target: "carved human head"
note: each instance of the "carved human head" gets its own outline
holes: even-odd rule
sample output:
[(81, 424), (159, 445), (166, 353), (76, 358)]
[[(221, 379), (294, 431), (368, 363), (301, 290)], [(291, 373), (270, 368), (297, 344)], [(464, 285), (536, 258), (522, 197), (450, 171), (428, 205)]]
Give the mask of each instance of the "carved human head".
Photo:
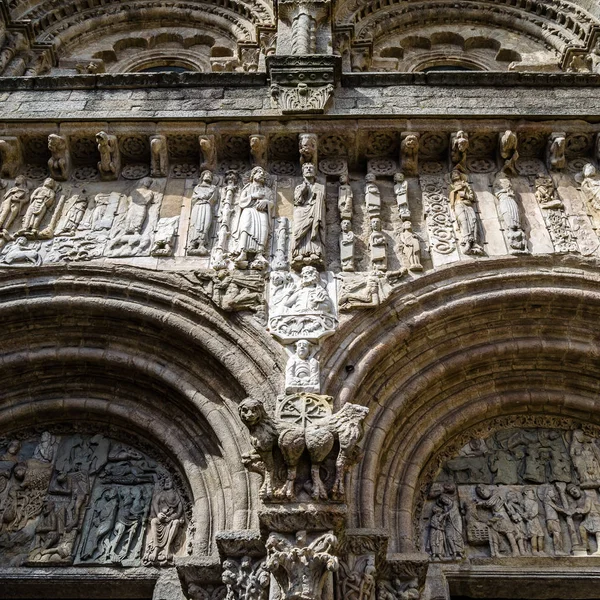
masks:
[(381, 229), (381, 220), (378, 218), (372, 218), (370, 222), (371, 228), (374, 231), (380, 231)]
[(308, 177), (315, 177), (315, 168), (314, 164), (310, 162), (307, 162), (303, 164), (302, 168), (302, 172), (303, 176)]
[(304, 340), (298, 340), (295, 345), (296, 349), (296, 354), (300, 359), (304, 360), (308, 358), (310, 354), (311, 346), (310, 341), (302, 339)]
[(533, 487), (529, 486), (529, 487), (524, 488), (523, 492), (525, 497), (529, 499), (534, 499), (535, 497), (535, 490)]
[(256, 182), (263, 184), (265, 183), (266, 175), (265, 171), (262, 167), (258, 166), (252, 169), (250, 176), (251, 181)]
[(56, 185), (56, 183), (53, 178), (48, 178), (44, 180), (43, 185), (43, 186), (47, 188), (54, 189)]
[(478, 484), (476, 487), (476, 491), (479, 496), (483, 499), (486, 500), (492, 497), (492, 493), (488, 486), (482, 484)]
[(266, 415), (266, 412), (261, 401), (253, 398), (248, 398), (239, 405), (238, 410), (242, 422), (248, 427), (256, 425), (263, 420)]
[(200, 176), (200, 181), (203, 182), (212, 183), (213, 179), (213, 175), (211, 171), (209, 170), (203, 170)]
[(340, 184), (345, 185), (347, 185), (349, 180), (348, 178), (348, 174), (346, 173), (344, 173), (340, 175), (339, 180)]
[(16, 440), (12, 440), (9, 444), (7, 449), (7, 453), (12, 455), (16, 455), (20, 452), (21, 445), (20, 441)]
[(575, 499), (579, 499), (580, 498), (582, 494), (580, 488), (573, 484), (569, 484), (566, 489), (567, 493), (572, 497)]
[(173, 483), (170, 477), (166, 477), (163, 482), (163, 488), (164, 490), (168, 490), (172, 489), (173, 485)]
[(411, 231), (412, 229), (412, 225), (410, 221), (404, 221), (403, 224), (403, 229), (406, 231)]
[(48, 148), (51, 152), (62, 149), (64, 146), (64, 140), (59, 136), (55, 134), (50, 134), (48, 138)]
[(403, 183), (405, 179), (404, 174), (400, 172), (394, 174), (394, 182), (397, 183)]
[(13, 471), (13, 475), (18, 481), (22, 481), (24, 480), (27, 473), (27, 464), (25, 463), (18, 463), (15, 467)]
[(365, 180), (367, 183), (371, 183), (376, 181), (376, 176), (374, 173), (370, 172), (365, 176)]
[(403, 148), (413, 149), (417, 147), (419, 142), (417, 135), (413, 134), (409, 134), (403, 139), (402, 144)]
[(317, 284), (319, 280), (319, 276), (318, 272), (316, 268), (312, 266), (304, 266), (301, 271), (301, 278), (302, 286), (305, 287), (314, 285), (318, 285)]
[(341, 222), (341, 230), (344, 232), (349, 232), (351, 229), (351, 221), (347, 219), (343, 219)]
[(27, 180), (25, 176), (23, 175), (18, 175), (15, 179), (15, 185), (19, 187), (25, 187), (27, 184)]

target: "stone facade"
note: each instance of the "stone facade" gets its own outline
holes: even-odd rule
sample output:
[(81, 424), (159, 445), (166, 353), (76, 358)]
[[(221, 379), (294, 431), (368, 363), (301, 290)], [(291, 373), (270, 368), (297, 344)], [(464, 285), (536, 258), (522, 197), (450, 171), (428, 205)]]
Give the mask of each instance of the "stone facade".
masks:
[(0, 0), (0, 574), (0, 597), (185, 600), (447, 600), (454, 595), (475, 598), (595, 598), (600, 562), (600, 414), (597, 406), (600, 299), (600, 5), (587, 0), (427, 0), (375, 3), (364, 0), (266, 0), (55, 3)]

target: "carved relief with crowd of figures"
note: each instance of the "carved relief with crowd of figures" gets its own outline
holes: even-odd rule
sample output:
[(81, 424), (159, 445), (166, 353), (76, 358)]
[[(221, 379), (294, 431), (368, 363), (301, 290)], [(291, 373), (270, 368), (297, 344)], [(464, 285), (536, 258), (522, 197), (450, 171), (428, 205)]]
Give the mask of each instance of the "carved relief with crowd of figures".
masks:
[(484, 437), (473, 437), (458, 449), (444, 452), (432, 482), (423, 485), (423, 503), (421, 515), (422, 544), (433, 560), (443, 561), (482, 557), (572, 556), (583, 557), (600, 554), (600, 432), (595, 428), (574, 423), (559, 424), (550, 427), (530, 426), (500, 428)]
[(150, 454), (99, 433), (66, 433), (47, 430), (36, 434), (23, 433), (0, 441), (0, 556), (3, 564), (36, 566), (47, 565), (82, 565), (158, 566), (171, 564), (174, 557), (187, 555), (188, 529), (192, 524), (190, 503), (179, 475), (158, 460), (149, 449)]

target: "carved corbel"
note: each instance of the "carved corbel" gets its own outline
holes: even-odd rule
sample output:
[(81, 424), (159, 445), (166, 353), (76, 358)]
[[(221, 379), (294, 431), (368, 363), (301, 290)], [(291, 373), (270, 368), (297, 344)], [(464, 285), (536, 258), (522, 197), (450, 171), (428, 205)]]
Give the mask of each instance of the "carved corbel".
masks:
[(97, 164), (101, 179), (106, 180), (113, 180), (117, 179), (120, 173), (121, 163), (120, 151), (118, 145), (117, 136), (108, 134), (103, 131), (99, 131), (96, 135), (95, 139), (97, 144), (100, 160)]
[(167, 177), (169, 168), (168, 151), (166, 136), (162, 135), (154, 135), (150, 137), (151, 165), (151, 177)]
[(400, 155), (400, 161), (403, 174), (408, 177), (418, 175), (418, 158), (420, 134), (413, 132), (404, 132), (401, 134)]
[(50, 134), (48, 138), (48, 148), (51, 153), (51, 157), (48, 161), (48, 167), (51, 175), (55, 180), (62, 181), (66, 181), (70, 175), (71, 165), (71, 158), (68, 143), (66, 137), (54, 134)]
[(518, 139), (517, 134), (510, 130), (506, 130), (505, 132), (499, 135), (498, 142), (498, 153), (502, 164), (501, 168), (504, 173), (513, 176), (518, 176), (517, 165), (516, 167), (519, 156), (518, 149)]
[(467, 133), (461, 130), (456, 133), (451, 135), (449, 153), (450, 151), (450, 170), (457, 169), (465, 173), (467, 172), (467, 156), (469, 148), (469, 137)]
[(566, 151), (566, 134), (562, 132), (552, 132), (549, 137), (546, 148), (546, 164), (549, 171), (561, 170), (565, 168), (566, 164), (565, 149)]
[(250, 147), (250, 151), (252, 159), (252, 166), (258, 166), (266, 168), (267, 160), (267, 140), (265, 135), (252, 134), (249, 139)]
[(19, 139), (13, 136), (0, 138), (0, 160), (1, 164), (0, 169), (0, 177), (12, 179), (16, 176), (22, 164), (22, 160), (21, 145)]
[(318, 163), (318, 136), (315, 134), (305, 133), (301, 133), (298, 138), (299, 142), (299, 146), (300, 164), (311, 163), (316, 167)]
[(200, 148), (200, 172), (207, 170), (213, 171), (216, 170), (217, 164), (217, 157), (215, 135), (211, 134), (205, 134), (198, 137)]

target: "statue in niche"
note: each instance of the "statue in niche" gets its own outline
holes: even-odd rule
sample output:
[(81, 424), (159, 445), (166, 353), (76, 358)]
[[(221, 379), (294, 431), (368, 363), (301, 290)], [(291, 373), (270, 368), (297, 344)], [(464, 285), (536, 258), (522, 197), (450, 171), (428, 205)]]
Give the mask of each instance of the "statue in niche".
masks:
[(303, 182), (295, 188), (294, 195), (293, 235), (292, 252), (292, 268), (299, 269), (304, 265), (322, 266), (324, 259), (323, 253), (325, 236), (325, 186), (316, 181), (316, 173), (314, 164), (306, 161), (302, 166)]
[(505, 228), (505, 234), (509, 247), (509, 251), (514, 254), (518, 254), (527, 253), (527, 241), (521, 225), (521, 220), (515, 192), (511, 182), (504, 174), (501, 173), (496, 176), (493, 187), (495, 195), (498, 201), (498, 209)]
[(57, 511), (54, 503), (47, 499), (44, 503), (42, 511), (35, 529), (35, 536), (33, 544), (34, 551), (44, 550), (56, 546), (60, 537)]
[(0, 206), (0, 229), (4, 230), (8, 230), (13, 223), (20, 214), (23, 208), (29, 201), (29, 193), (27, 180), (24, 176), (20, 175), (15, 178), (14, 186), (7, 190)]
[(178, 493), (173, 488), (172, 480), (168, 477), (163, 480), (161, 491), (155, 493), (152, 504), (150, 523), (149, 539), (143, 560), (144, 564), (165, 564), (171, 561), (173, 557), (175, 539), (180, 528), (185, 522), (183, 515), (183, 505)]
[[(581, 543), (576, 536), (576, 532), (572, 530), (571, 535), (573, 541), (575, 537), (576, 543), (572, 541), (572, 546), (575, 549), (589, 552), (597, 555), (600, 554), (600, 506), (596, 490), (585, 490), (584, 494), (577, 486), (571, 485), (568, 489), (571, 497), (576, 501), (576, 505), (568, 512), (572, 516), (576, 516), (583, 517), (579, 526), (579, 532)], [(590, 534), (594, 537), (596, 545), (595, 552), (591, 546), (589, 538)]]
[(130, 196), (130, 200), (125, 219), (124, 231), (125, 235), (141, 234), (144, 225), (147, 217), (149, 205), (155, 200), (155, 194), (151, 189), (153, 181), (149, 178), (145, 178), (140, 181), (138, 186), (132, 192)]
[(517, 533), (515, 525), (511, 520), (506, 510), (505, 502), (499, 490), (494, 490), (486, 485), (480, 484), (476, 486), (476, 493), (479, 499), (475, 501), (475, 505), (492, 511), (492, 516), (487, 522), (489, 537), (490, 552), (492, 557), (500, 557), (500, 546), (501, 538), (505, 538), (509, 545), (512, 556), (517, 556), (521, 553), (517, 541)]
[[(333, 449), (336, 438), (339, 444), (339, 450), (336, 460), (336, 473), (332, 493), (333, 498), (343, 500), (345, 492), (345, 475), (355, 456), (357, 445), (363, 434), (362, 423), (368, 412), (368, 408), (347, 403), (335, 414), (304, 426), (272, 417), (267, 413), (262, 402), (248, 397), (239, 406), (240, 418), (249, 430), (252, 443), (264, 477), (260, 492), (261, 499), (268, 500), (275, 498), (294, 501), (296, 497), (295, 485), (298, 465), (305, 449), (310, 457), (312, 489), (311, 494), (314, 500), (328, 500), (328, 493), (320, 475), (321, 465)], [(274, 491), (275, 467), (273, 451), (276, 446), (281, 451), (287, 472), (286, 481), (280, 489)], [(321, 400), (322, 397), (308, 394), (300, 398)], [(248, 466), (254, 460), (250, 457), (247, 462)]]
[(387, 245), (385, 237), (381, 230), (381, 220), (378, 218), (372, 218), (370, 222), (372, 232), (371, 232), (369, 240), (369, 245), (371, 252), (371, 263), (374, 270), (383, 272), (387, 270)]
[(231, 257), (238, 268), (251, 268), (259, 270), (265, 269), (268, 263), (264, 255), (270, 230), (272, 213), (275, 204), (273, 192), (266, 184), (266, 172), (260, 165), (251, 170), (249, 183), (243, 187), (238, 201), (240, 212), (236, 223), (233, 228), (233, 237), (235, 241), (235, 254)]
[(53, 178), (47, 178), (43, 183), (41, 187), (39, 187), (32, 192), (30, 202), (23, 217), (22, 228), (19, 232), (20, 235), (28, 235), (35, 236), (38, 234), (41, 223), (48, 209), (54, 204), (57, 191), (59, 189)]
[(466, 174), (457, 169), (453, 169), (451, 176), (451, 183), (449, 195), (450, 206), (455, 215), (461, 235), (460, 245), (464, 254), (476, 255), (480, 255), (484, 254), (479, 238), (480, 225), (475, 208), (476, 200), (476, 196), (468, 182)]
[(456, 559), (462, 558), (465, 553), (465, 549), (463, 533), (463, 518), (460, 512), (456, 496), (456, 486), (450, 482), (442, 485), (433, 484), (428, 497), (435, 500), (430, 519), (429, 540), (430, 550), (433, 558), (441, 560), (445, 558)]
[(334, 313), (333, 303), (325, 287), (322, 285), (319, 274), (315, 267), (310, 266), (306, 266), (302, 268), (300, 276), (300, 282), (299, 286), (289, 288), (287, 297), (282, 300), (284, 306), (288, 308), (291, 313), (298, 313), (316, 311), (320, 311), (332, 314)]
[(109, 488), (104, 490), (102, 494), (95, 504), (86, 536), (82, 541), (79, 552), (82, 560), (91, 560), (98, 558), (106, 552), (109, 541), (109, 537), (113, 530), (117, 513), (119, 501), (119, 496), (117, 488)]
[(120, 156), (117, 139), (115, 135), (110, 135), (101, 130), (95, 137), (100, 156), (100, 160), (97, 165), (101, 178), (106, 179), (117, 179), (120, 167)]
[(545, 540), (545, 535), (540, 516), (540, 510), (535, 487), (526, 487), (523, 491), (523, 508), (522, 515), (525, 522), (526, 532), (526, 537), (530, 541), (532, 552), (535, 556), (544, 552)]
[(597, 173), (596, 167), (589, 162), (583, 169), (581, 185), (581, 189), (589, 205), (596, 210), (600, 211), (600, 178)]
[(506, 510), (514, 526), (514, 534), (520, 554), (523, 555), (527, 554), (526, 541), (527, 537), (526, 526), (523, 516), (523, 507), (521, 494), (515, 490), (507, 490), (505, 498), (505, 504)]
[(394, 175), (394, 192), (400, 216), (402, 220), (408, 220), (411, 216), (408, 201), (408, 184), (404, 176), (404, 174), (399, 172)]
[(206, 170), (201, 173), (199, 182), (194, 189), (191, 200), (192, 208), (190, 227), (191, 227), (190, 240), (188, 244), (188, 255), (198, 255), (203, 256), (208, 255), (208, 247), (210, 230), (212, 223), (214, 206), (217, 202), (218, 194), (217, 186), (213, 184), (213, 175), (211, 171)]
[(546, 519), (546, 527), (553, 541), (554, 551), (555, 554), (560, 554), (564, 553), (564, 546), (561, 526), (559, 518), (559, 513), (565, 513), (565, 509), (557, 504), (557, 500), (555, 491), (553, 487), (548, 487), (543, 497), (543, 502)]
[(146, 500), (144, 496), (144, 488), (140, 487), (135, 487), (123, 486), (119, 491), (119, 503), (111, 536), (106, 545), (106, 557), (114, 563), (118, 563), (122, 561), (129, 555), (133, 542), (135, 536), (141, 528), (146, 510)]
[(502, 172), (510, 176), (518, 176), (517, 166), (517, 162), (519, 158), (518, 147), (518, 139), (516, 134), (510, 130), (506, 130), (499, 138), (499, 153), (504, 162), (502, 169)]
[(57, 180), (63, 181), (68, 180), (70, 164), (70, 157), (66, 138), (60, 136), (55, 134), (50, 134), (48, 138), (48, 148), (51, 153), (51, 157), (48, 161), (48, 166), (51, 176)]
[(543, 174), (538, 174), (535, 180), (535, 185), (536, 189), (535, 196), (541, 208), (546, 209), (563, 209), (564, 207), (562, 201), (557, 196), (555, 187), (551, 177)]
[(451, 160), (453, 168), (465, 173), (467, 172), (467, 155), (469, 147), (469, 137), (467, 133), (461, 130), (459, 131), (453, 136), (451, 144)]
[(285, 385), (285, 393), (306, 392), (320, 393), (320, 372), (318, 359), (311, 355), (311, 343), (307, 340), (298, 340), (295, 344), (295, 353), (288, 360), (286, 368)]
[(341, 222), (340, 245), (340, 259), (342, 271), (351, 272), (355, 271), (354, 258), (355, 236), (351, 229), (352, 225), (351, 221), (347, 219), (343, 219)]
[(409, 221), (404, 221), (402, 225), (402, 231), (400, 235), (400, 239), (402, 243), (403, 254), (405, 258), (407, 267), (409, 271), (422, 271), (423, 267), (421, 261), (420, 237), (412, 231), (412, 223)]
[(86, 190), (84, 188), (81, 193), (73, 195), (73, 202), (67, 214), (66, 222), (61, 230), (56, 234), (61, 236), (70, 235), (74, 235), (83, 219), (89, 203), (89, 199), (86, 194)]
[(36, 446), (33, 457), (36, 460), (47, 463), (52, 463), (55, 457), (57, 444), (58, 443), (57, 438), (48, 431), (44, 431), (41, 436), (39, 444)]
[(367, 212), (370, 217), (379, 217), (381, 212), (381, 196), (379, 188), (376, 184), (376, 175), (373, 173), (368, 173), (365, 177), (365, 201)]
[(353, 215), (353, 192), (349, 182), (348, 174), (345, 173), (341, 175), (340, 174), (338, 192), (338, 207), (342, 221), (345, 220), (351, 220)]
[(584, 433), (580, 428), (572, 432), (572, 437), (569, 451), (573, 465), (578, 475), (581, 487), (583, 489), (600, 487), (600, 450), (594, 439)]
[(150, 138), (151, 164), (151, 176), (159, 178), (167, 177), (168, 173), (168, 150), (166, 137), (162, 135), (157, 135)]
[(401, 151), (402, 167), (403, 173), (407, 176), (418, 176), (418, 162), (419, 140), (419, 134), (409, 133), (404, 136), (401, 142)]

